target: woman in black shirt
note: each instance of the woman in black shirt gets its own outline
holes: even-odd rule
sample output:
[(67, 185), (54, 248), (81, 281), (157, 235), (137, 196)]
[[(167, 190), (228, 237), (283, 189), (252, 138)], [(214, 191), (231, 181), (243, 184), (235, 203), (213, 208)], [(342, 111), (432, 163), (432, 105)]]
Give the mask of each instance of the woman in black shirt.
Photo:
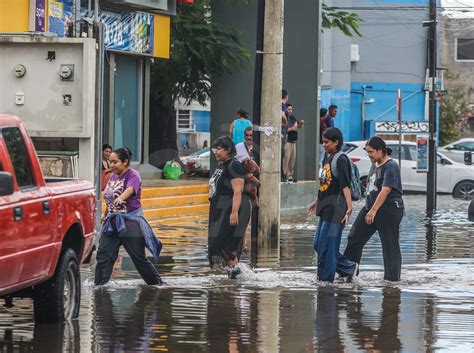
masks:
[(357, 270), (355, 263), (347, 260), (339, 252), (340, 243), (343, 229), (348, 224), (352, 209), (352, 201), (350, 187), (351, 169), (348, 157), (340, 151), (343, 144), (343, 137), (341, 131), (336, 128), (328, 128), (323, 135), (323, 147), (326, 152), (322, 167), (319, 190), (317, 198), (309, 207), (309, 213), (315, 213), (320, 218), (313, 242), (313, 246), (318, 255), (317, 262), (317, 272), (318, 280), (332, 282), (334, 281), (336, 270), (343, 277), (351, 277)]
[(357, 217), (348, 237), (348, 243), (344, 255), (350, 260), (360, 263), (364, 246), (374, 233), (378, 231), (381, 240), (384, 264), (384, 280), (399, 281), (401, 271), (401, 254), (399, 242), (399, 227), (404, 214), (404, 205), (402, 197), (402, 186), (399, 166), (389, 155), (391, 151), (386, 145), (384, 140), (376, 136), (368, 139), (365, 150), (373, 164), (369, 172), (366, 204)]
[(220, 162), (209, 181), (210, 199), (210, 206), (208, 240), (208, 255), (211, 269), (225, 263), (229, 278), (235, 279), (239, 277), (241, 270), (239, 266), (239, 260), (242, 249), (243, 238), (250, 218), (250, 200), (248, 194), (244, 191), (245, 171), (241, 163), (234, 158), (236, 153), (235, 144), (229, 136), (223, 136), (213, 141), (212, 150), (216, 158)]

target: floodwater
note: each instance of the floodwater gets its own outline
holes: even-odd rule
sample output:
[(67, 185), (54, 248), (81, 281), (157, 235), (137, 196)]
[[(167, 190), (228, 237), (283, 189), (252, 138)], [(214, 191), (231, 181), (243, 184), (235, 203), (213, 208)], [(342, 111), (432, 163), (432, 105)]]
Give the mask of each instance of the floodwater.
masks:
[(66, 325), (34, 325), (31, 300), (19, 300), (13, 309), (0, 308), (0, 352), (130, 352), (151, 351), (174, 352), (354, 352), (392, 351), (415, 352), (439, 351), (474, 352), (474, 270), (473, 249), (474, 223), (467, 221), (467, 201), (454, 200), (449, 196), (439, 196), (438, 213), (431, 219), (424, 218), (424, 196), (406, 196), (407, 213), (401, 228), (401, 244), (403, 260), (402, 279), (399, 283), (384, 282), (380, 242), (376, 234), (367, 245), (362, 260), (360, 276), (351, 283), (338, 282), (331, 284), (317, 282), (315, 275), (315, 255), (312, 248), (312, 237), (315, 230), (314, 220), (302, 215), (283, 218), (280, 254), (276, 251), (255, 264), (247, 257), (248, 266), (241, 280), (231, 281), (221, 274), (209, 273), (206, 256), (206, 223), (200, 223), (178, 227), (160, 226), (158, 232), (165, 245), (159, 268), (169, 286), (163, 289), (143, 284), (126, 253), (120, 257), (110, 283), (102, 288), (93, 288), (91, 267), (84, 267), (82, 271), (83, 288), (80, 319)]

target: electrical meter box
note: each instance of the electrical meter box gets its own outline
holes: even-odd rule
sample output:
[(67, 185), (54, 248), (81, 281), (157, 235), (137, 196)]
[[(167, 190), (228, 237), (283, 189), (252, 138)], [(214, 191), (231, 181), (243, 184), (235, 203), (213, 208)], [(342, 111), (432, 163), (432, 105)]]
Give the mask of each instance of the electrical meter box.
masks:
[(91, 38), (57, 38), (33, 36), (0, 36), (0, 80), (1, 84), (0, 105), (0, 112), (14, 114), (22, 118), (31, 136), (40, 137), (66, 137), (89, 138), (93, 135), (95, 121), (96, 63), (96, 49), (95, 40)]

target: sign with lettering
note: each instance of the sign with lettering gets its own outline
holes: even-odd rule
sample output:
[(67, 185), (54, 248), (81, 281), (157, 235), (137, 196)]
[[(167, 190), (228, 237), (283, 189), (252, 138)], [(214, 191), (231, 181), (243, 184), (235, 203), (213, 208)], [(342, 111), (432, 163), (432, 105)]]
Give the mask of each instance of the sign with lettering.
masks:
[(153, 55), (154, 15), (140, 12), (125, 12), (109, 9), (100, 12), (100, 21), (105, 24), (105, 47), (109, 50), (114, 50), (127, 52), (144, 55)]
[(58, 37), (63, 37), (67, 36), (72, 27), (74, 23), (74, 19), (72, 14), (72, 10), (73, 0), (50, 0), (49, 3), (48, 21), (49, 25), (49, 32), (56, 33)]
[(45, 15), (46, 13), (45, 0), (36, 0), (35, 9), (35, 15), (34, 13), (35, 19), (35, 31), (40, 32), (44, 32), (45, 30), (45, 19), (46, 21)]
[(420, 135), (418, 136), (417, 137), (417, 169), (416, 171), (420, 173), (424, 173), (428, 172), (429, 167), (428, 160), (428, 149), (429, 143), (428, 136), (426, 135)]
[[(429, 133), (429, 122), (424, 122), (402, 121), (401, 124), (401, 134), (408, 134)], [(375, 131), (376, 133), (391, 134), (400, 134), (400, 123), (396, 121), (387, 121), (385, 122), (376, 122)]]

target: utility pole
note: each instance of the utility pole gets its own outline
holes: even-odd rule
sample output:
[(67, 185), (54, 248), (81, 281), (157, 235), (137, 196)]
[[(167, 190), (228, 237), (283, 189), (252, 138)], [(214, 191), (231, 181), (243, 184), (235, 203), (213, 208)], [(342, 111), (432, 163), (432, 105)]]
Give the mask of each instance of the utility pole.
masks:
[(263, 258), (271, 253), (279, 256), (280, 220), (280, 213), (281, 175), (280, 171), (281, 165), (281, 99), (283, 64), (283, 22), (284, 0), (265, 0), (264, 11), (264, 23), (263, 52), (258, 54), (263, 55), (262, 83), (261, 88), (261, 105), (260, 126), (267, 129), (267, 133), (260, 132), (260, 165), (261, 169), (260, 176), (261, 185), (259, 191), (259, 197), (260, 205), (258, 217), (257, 250), (257, 256)]
[(436, 0), (430, 0), (429, 9), (429, 73), (431, 82), (430, 89), (429, 126), (428, 162), (427, 185), (427, 192), (426, 209), (428, 214), (432, 214), (436, 209), (437, 174), (436, 155), (436, 134), (437, 130), (436, 121), (436, 83), (437, 61), (437, 25)]

